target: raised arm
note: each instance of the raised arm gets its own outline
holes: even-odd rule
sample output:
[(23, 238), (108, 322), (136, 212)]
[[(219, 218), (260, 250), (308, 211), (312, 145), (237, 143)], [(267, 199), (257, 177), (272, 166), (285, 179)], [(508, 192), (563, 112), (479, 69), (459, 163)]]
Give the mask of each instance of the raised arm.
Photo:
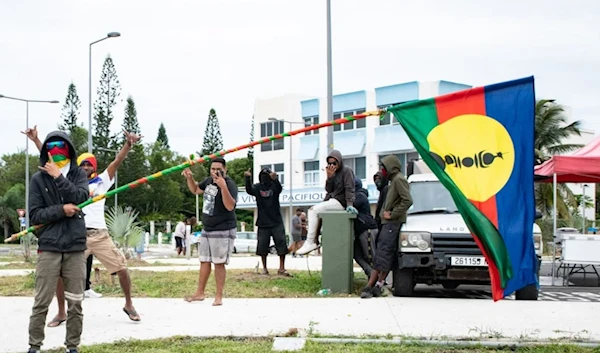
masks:
[(137, 143), (142, 137), (132, 133), (125, 131), (124, 132), (126, 136), (126, 141), (114, 160), (109, 165), (106, 170), (107, 170), (110, 180), (114, 179), (116, 172), (132, 148), (133, 144)]
[(252, 174), (250, 169), (244, 173), (245, 179), (245, 188), (248, 195), (255, 196), (254, 187), (252, 180)]
[(189, 190), (194, 194), (200, 195), (203, 194), (203, 191), (196, 182), (190, 169), (186, 168), (182, 173), (186, 179), (186, 182)]
[(40, 151), (41, 153), (42, 145), (42, 140), (41, 142), (38, 136), (37, 125), (35, 125), (34, 128), (28, 128), (25, 132), (21, 131), (21, 133), (26, 135), (36, 146), (39, 152)]

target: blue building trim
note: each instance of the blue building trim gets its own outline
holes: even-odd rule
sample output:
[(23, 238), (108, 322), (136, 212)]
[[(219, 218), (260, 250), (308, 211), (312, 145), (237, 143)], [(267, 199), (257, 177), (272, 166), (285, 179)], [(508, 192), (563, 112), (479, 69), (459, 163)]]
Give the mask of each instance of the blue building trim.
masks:
[(415, 100), (419, 99), (419, 91), (418, 82), (414, 81), (405, 83), (388, 86), (383, 87), (375, 88), (376, 100), (376, 105), (379, 107), (394, 104)]
[(440, 81), (439, 82), (439, 95), (442, 95), (456, 92), (472, 88), (472, 86), (464, 84), (447, 81), (442, 80)]
[(359, 91), (336, 95), (332, 97), (333, 101), (333, 113), (340, 112), (351, 111), (359, 109), (364, 109), (366, 106), (366, 93), (363, 89), (363, 91)]
[(301, 101), (301, 103), (302, 117), (306, 117), (319, 116), (319, 100), (317, 99), (313, 99), (309, 100)]

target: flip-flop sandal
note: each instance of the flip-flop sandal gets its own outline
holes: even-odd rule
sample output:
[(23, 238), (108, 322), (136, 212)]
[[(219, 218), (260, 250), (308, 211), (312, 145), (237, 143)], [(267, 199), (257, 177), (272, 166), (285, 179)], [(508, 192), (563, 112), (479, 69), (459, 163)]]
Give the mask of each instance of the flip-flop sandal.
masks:
[(261, 273), (261, 275), (269, 275), (269, 272), (267, 270), (263, 270)]
[(55, 318), (47, 324), (47, 327), (57, 327), (61, 325), (62, 323), (66, 321), (66, 319), (59, 319)]
[(286, 271), (278, 271), (278, 275), (280, 276), (287, 277), (293, 277), (293, 275), (292, 275)]
[(130, 320), (135, 321), (137, 322), (141, 320), (138, 313), (137, 314), (136, 310), (129, 311), (125, 308), (123, 308), (123, 311), (127, 314), (130, 319)]

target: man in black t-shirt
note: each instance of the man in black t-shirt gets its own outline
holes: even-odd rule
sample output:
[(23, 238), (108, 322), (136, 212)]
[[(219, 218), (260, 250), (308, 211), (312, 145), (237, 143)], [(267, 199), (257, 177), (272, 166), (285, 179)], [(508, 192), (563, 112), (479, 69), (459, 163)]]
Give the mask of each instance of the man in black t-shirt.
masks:
[(268, 275), (267, 264), (267, 256), (269, 252), (270, 242), (272, 236), (280, 261), (278, 275), (283, 276), (292, 277), (285, 269), (285, 257), (288, 251), (284, 227), (280, 209), (279, 197), (282, 191), (282, 186), (279, 181), (277, 174), (268, 168), (263, 168), (259, 174), (259, 183), (253, 184), (251, 170), (245, 171), (245, 184), (246, 192), (256, 198), (258, 214), (256, 225), (258, 229), (257, 235), (258, 241), (256, 254), (262, 257), (263, 270), (262, 274)]
[(234, 181), (227, 176), (226, 161), (222, 158), (214, 158), (210, 166), (210, 176), (197, 184), (194, 179), (191, 170), (187, 169), (182, 173), (186, 178), (188, 187), (193, 194), (203, 195), (202, 224), (203, 228), (199, 245), (200, 273), (198, 287), (195, 294), (184, 299), (189, 302), (205, 300), (204, 290), (211, 272), (211, 263), (215, 265), (216, 294), (213, 306), (221, 306), (226, 275), (225, 265), (229, 263), (230, 256), (233, 251), (237, 227), (237, 222), (235, 211), (238, 189)]

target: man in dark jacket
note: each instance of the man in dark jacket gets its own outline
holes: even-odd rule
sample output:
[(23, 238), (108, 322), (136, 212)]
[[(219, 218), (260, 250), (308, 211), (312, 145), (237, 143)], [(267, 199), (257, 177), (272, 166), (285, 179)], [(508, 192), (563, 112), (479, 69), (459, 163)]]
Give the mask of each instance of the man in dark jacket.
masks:
[(382, 228), (379, 237), (377, 252), (373, 266), (374, 270), (367, 285), (363, 290), (361, 294), (361, 298), (366, 298), (377, 297), (381, 295), (381, 289), (388, 274), (392, 269), (398, 254), (398, 239), (401, 228), (406, 221), (407, 216), (407, 212), (413, 201), (409, 191), (409, 185), (407, 179), (401, 172), (401, 164), (398, 158), (393, 155), (389, 155), (382, 159), (381, 166), (382, 175), (389, 177), (390, 183), (386, 197), (380, 215), (381, 216)]
[(379, 196), (375, 213), (375, 220), (377, 224), (378, 230), (381, 231), (381, 218), (380, 213), (386, 198), (388, 187), (389, 185), (388, 178), (384, 176), (382, 172), (378, 171), (373, 177), (374, 182), (379, 192)]
[(364, 271), (369, 279), (371, 274), (376, 250), (376, 242), (378, 231), (376, 222), (371, 213), (371, 209), (368, 199), (368, 191), (362, 187), (362, 182), (358, 176), (355, 180), (355, 199), (354, 206), (358, 212), (357, 218), (354, 221), (354, 234), (355, 238), (354, 247), (354, 259)]
[(258, 215), (257, 220), (255, 224), (258, 228), (257, 236), (258, 240), (256, 255), (261, 256), (263, 267), (263, 274), (268, 275), (267, 264), (267, 256), (269, 252), (270, 242), (272, 236), (280, 261), (278, 275), (285, 276), (291, 276), (285, 269), (285, 257), (288, 252), (284, 225), (280, 210), (279, 197), (282, 191), (282, 187), (278, 179), (277, 173), (267, 168), (263, 168), (259, 174), (259, 183), (252, 184), (252, 174), (250, 170), (245, 172), (245, 187), (248, 194), (254, 196), (256, 200)]
[(85, 172), (76, 165), (77, 156), (72, 143), (67, 134), (61, 131), (55, 131), (48, 134), (40, 152), (40, 171), (33, 175), (31, 180), (29, 200), (30, 208), (30, 219), (33, 224), (49, 224), (38, 231), (38, 259), (36, 267), (35, 296), (29, 327), (29, 337), (30, 353), (38, 353), (43, 343), (45, 323), (49, 305), (53, 298), (59, 277), (63, 279), (68, 308), (65, 345), (68, 353), (77, 353), (82, 329), (83, 316), (81, 303), (84, 297), (84, 288), (86, 277), (86, 259), (84, 253), (86, 249), (86, 226), (82, 212), (76, 205), (86, 201), (89, 196), (88, 180)]
[(354, 172), (349, 168), (343, 165), (343, 158), (341, 153), (337, 150), (332, 150), (331, 154), (327, 158), (327, 165), (326, 169), (327, 177), (325, 188), (327, 192), (323, 202), (309, 208), (308, 213), (308, 230), (307, 239), (302, 246), (296, 253), (299, 255), (303, 255), (315, 250), (320, 247), (315, 240), (317, 233), (319, 222), (319, 213), (327, 211), (340, 211), (344, 210), (356, 214), (359, 212), (353, 206), (355, 199)]

